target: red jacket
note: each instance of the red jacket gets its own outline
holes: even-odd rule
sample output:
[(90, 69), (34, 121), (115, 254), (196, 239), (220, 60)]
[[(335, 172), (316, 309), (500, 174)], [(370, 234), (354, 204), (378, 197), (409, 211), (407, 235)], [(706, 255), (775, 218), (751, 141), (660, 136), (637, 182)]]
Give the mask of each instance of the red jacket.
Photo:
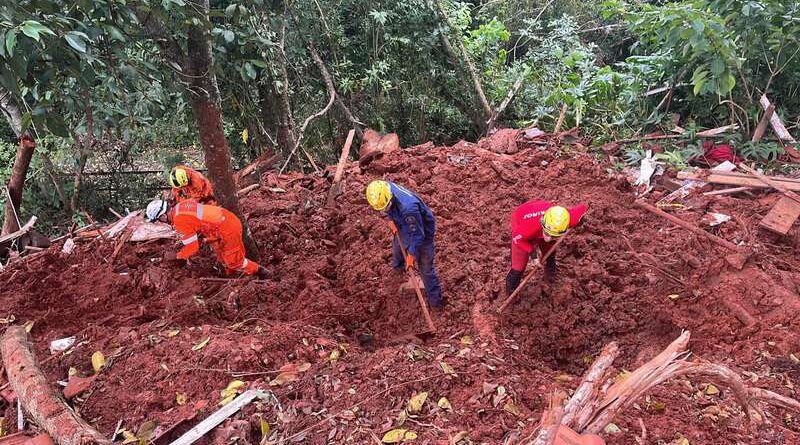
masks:
[[(520, 249), (529, 254), (533, 251), (534, 247), (543, 241), (543, 229), (541, 223), (541, 219), (547, 209), (555, 205), (551, 202), (540, 200), (531, 200), (519, 206), (513, 213), (511, 217), (512, 246)], [(568, 210), (570, 217), (569, 227), (571, 228), (577, 225), (588, 209), (587, 205), (582, 203)]]

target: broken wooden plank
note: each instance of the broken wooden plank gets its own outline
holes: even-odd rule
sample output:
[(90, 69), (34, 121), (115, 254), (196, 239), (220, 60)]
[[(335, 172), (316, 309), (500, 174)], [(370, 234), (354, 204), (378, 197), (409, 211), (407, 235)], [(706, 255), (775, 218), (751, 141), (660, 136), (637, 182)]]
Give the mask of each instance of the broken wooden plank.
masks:
[[(770, 123), (774, 132), (780, 140), (792, 143), (796, 143), (795, 139), (787, 130), (777, 112), (774, 112), (770, 118)], [(760, 97), (759, 102), (763, 109), (766, 110), (772, 105), (765, 93)]]
[(750, 187), (736, 187), (732, 188), (729, 188), (707, 192), (702, 193), (705, 196), (716, 196), (725, 195), (749, 191), (753, 189)]
[(755, 170), (743, 163), (739, 167), (750, 173), (765, 184), (779, 191), (785, 195), (785, 196), (794, 200), (800, 205), (800, 196), (785, 187), (784, 185), (772, 180), (772, 179)]
[(18, 230), (14, 232), (4, 235), (0, 237), (0, 243), (16, 239), (28, 233), (32, 229), (38, 218), (36, 216), (32, 216), (29, 221)]
[(775, 106), (771, 103), (766, 109), (755, 130), (752, 137), (751, 142), (758, 142), (762, 138), (771, 119), (773, 115), (775, 110)]
[(668, 220), (673, 223), (692, 232), (703, 236), (717, 244), (730, 250), (736, 252), (740, 251), (737, 245), (731, 242), (710, 233), (675, 216), (665, 212), (647, 203), (638, 200), (635, 204), (641, 208)]
[(800, 215), (800, 204), (796, 202), (792, 199), (787, 197), (782, 197), (760, 221), (760, 226), (779, 234), (786, 235)]
[[(623, 139), (615, 141), (618, 144), (626, 144), (646, 141), (668, 139), (677, 139), (687, 137), (687, 134), (669, 134), (665, 135), (653, 135), (634, 138)], [(706, 130), (696, 133), (694, 137), (701, 138), (714, 138), (723, 136), (726, 132), (735, 130), (739, 128), (737, 124), (732, 124)]]
[(169, 445), (190, 445), (201, 438), (221, 423), (257, 398), (263, 400), (275, 400), (274, 395), (258, 390), (251, 389), (246, 391), (192, 428)]
[[(745, 186), (755, 188), (771, 188), (755, 176), (736, 173), (711, 173), (706, 176), (705, 173), (684, 172), (678, 172), (677, 179), (687, 179), (703, 181), (716, 184), (732, 185), (737, 186)], [(770, 179), (791, 191), (800, 191), (800, 182), (794, 179), (788, 178), (771, 177)]]
[(738, 124), (732, 124), (724, 126), (710, 129), (698, 132), (694, 135), (697, 137), (714, 137), (728, 132), (729, 131), (735, 131), (739, 128)]
[(338, 162), (334, 177), (333, 182), (329, 191), (326, 204), (328, 206), (332, 205), (335, 198), (340, 194), (341, 190), (340, 183), (344, 172), (344, 168), (349, 156), (350, 149), (352, 144), (355, 133), (355, 129), (351, 129), (348, 134)]

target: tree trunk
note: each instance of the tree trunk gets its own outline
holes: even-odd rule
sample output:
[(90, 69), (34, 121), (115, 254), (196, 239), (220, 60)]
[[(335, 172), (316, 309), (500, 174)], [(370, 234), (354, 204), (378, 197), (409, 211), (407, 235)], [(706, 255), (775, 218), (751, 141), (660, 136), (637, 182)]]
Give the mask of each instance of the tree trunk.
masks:
[(1, 235), (12, 233), (19, 230), (18, 217), (27, 173), (35, 150), (35, 143), (28, 131), (22, 132), (22, 114), (12, 98), (10, 92), (0, 88), (0, 108), (11, 127), (19, 139), (19, 146), (7, 186), (9, 196), (0, 196), (5, 202), (5, 215)]
[(285, 51), (286, 20), (285, 13), (280, 26), (279, 37), (279, 52), (278, 63), (283, 87), (280, 93), (280, 99), (278, 103), (278, 125), (277, 140), (280, 150), (284, 155), (288, 155), (295, 146), (294, 123), (291, 107), (289, 100), (289, 87), (290, 89)]
[(86, 135), (81, 142), (73, 132), (73, 138), (78, 148), (78, 164), (74, 175), (73, 184), (73, 193), (70, 202), (70, 210), (74, 213), (80, 212), (80, 193), (82, 185), (84, 172), (89, 154), (93, 147), (94, 143), (93, 108), (91, 101), (90, 93), (87, 91), (85, 95), (86, 99)]
[[(260, 260), (257, 246), (252, 238), (248, 225), (240, 209), (232, 170), (230, 149), (224, 133), (222, 113), (219, 105), (220, 97), (216, 76), (213, 71), (213, 58), (209, 32), (201, 25), (193, 25), (189, 27), (187, 45), (188, 57), (187, 61), (190, 85), (187, 89), (189, 99), (195, 118), (210, 180), (214, 187), (215, 198), (221, 205), (237, 215), (243, 225), (243, 238), (249, 259), (256, 261)], [(192, 2), (207, 15), (209, 8), (209, 0), (196, 0)]]
[[(456, 42), (461, 53), (462, 59), (467, 68), (469, 74), (471, 78), (476, 95), (484, 116), (482, 129), (485, 129), (488, 121), (493, 115), (493, 111), (486, 97), (476, 68), (470, 58), (468, 52), (464, 46), (462, 36), (457, 36)], [(441, 0), (433, 0), (434, 6), (441, 20), (448, 30), (455, 30), (451, 25), (442, 5)], [(442, 40), (451, 56), (456, 56), (454, 52), (447, 36), (442, 33)]]

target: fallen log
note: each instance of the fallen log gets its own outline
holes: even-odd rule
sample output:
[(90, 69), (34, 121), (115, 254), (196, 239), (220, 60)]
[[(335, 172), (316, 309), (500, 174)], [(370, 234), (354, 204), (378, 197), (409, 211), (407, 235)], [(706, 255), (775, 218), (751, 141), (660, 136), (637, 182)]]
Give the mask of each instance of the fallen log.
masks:
[(38, 367), (25, 329), (21, 326), (13, 326), (8, 328), (0, 341), (0, 352), (10, 385), (17, 395), (19, 401), (36, 424), (49, 434), (58, 445), (111, 445), (110, 441), (73, 411), (58, 394), (51, 390), (51, 385)]
[(548, 409), (543, 412), (540, 427), (539, 434), (530, 445), (552, 445), (555, 441), (559, 427), (563, 423), (564, 409), (562, 405), (566, 395), (563, 391), (557, 390), (550, 397)]
[(16, 239), (28, 233), (33, 227), (37, 220), (37, 216), (32, 216), (29, 221), (18, 230), (14, 232), (4, 235), (0, 239), (0, 243), (3, 243), (12, 240)]
[(639, 207), (648, 211), (665, 219), (696, 234), (701, 235), (721, 246), (734, 252), (738, 252), (739, 250), (738, 246), (731, 242), (710, 233), (683, 220), (661, 210), (647, 203), (638, 200), (635, 204)]

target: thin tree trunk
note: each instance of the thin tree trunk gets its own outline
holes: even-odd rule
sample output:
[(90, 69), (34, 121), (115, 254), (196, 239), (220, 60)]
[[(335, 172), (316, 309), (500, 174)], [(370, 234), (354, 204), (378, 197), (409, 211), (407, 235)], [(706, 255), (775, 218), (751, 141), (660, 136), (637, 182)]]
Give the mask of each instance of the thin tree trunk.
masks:
[[(215, 196), (221, 205), (237, 215), (243, 225), (243, 236), (248, 258), (256, 261), (260, 260), (257, 246), (252, 238), (248, 225), (240, 209), (232, 170), (230, 149), (224, 133), (222, 113), (219, 105), (220, 97), (216, 76), (213, 72), (213, 56), (208, 30), (201, 25), (191, 25), (188, 31), (187, 49), (188, 53), (187, 66), (190, 74), (188, 92), (190, 103), (193, 110), (210, 179), (214, 186)], [(193, 0), (194, 4), (207, 16), (209, 8), (209, 0)]]
[(62, 206), (66, 206), (68, 202), (62, 185), (59, 179), (56, 169), (49, 156), (45, 151), (40, 153), (44, 168), (51, 180), (58, 196)]
[[(460, 50), (463, 61), (468, 69), (479, 104), (483, 111), (484, 115), (484, 123), (483, 128), (486, 128), (486, 122), (493, 116), (493, 111), (485, 95), (477, 70), (472, 62), (460, 36), (456, 36), (456, 41)], [(437, 12), (441, 20), (446, 26), (448, 30), (454, 31), (446, 14), (442, 5), (441, 0), (433, 0)], [(449, 39), (443, 33), (443, 41), (446, 41), (448, 46), (453, 46), (449, 43)]]
[(19, 139), (19, 146), (7, 186), (9, 195), (0, 197), (5, 201), (5, 215), (2, 230), (0, 234), (4, 235), (19, 230), (18, 218), (26, 177), (35, 149), (35, 142), (27, 131), (22, 132), (22, 114), (12, 98), (10, 92), (0, 88), (0, 108), (13, 131)]
[(286, 19), (285, 12), (279, 30), (279, 54), (278, 61), (280, 74), (283, 87), (280, 93), (280, 100), (278, 106), (278, 124), (277, 141), (281, 151), (286, 155), (295, 147), (294, 122), (289, 97), (289, 87), (290, 89), (285, 51)]
[(74, 134), (73, 136), (76, 144), (79, 148), (78, 160), (78, 164), (73, 181), (73, 193), (70, 202), (70, 208), (73, 213), (78, 213), (80, 209), (80, 193), (83, 181), (83, 176), (89, 153), (92, 149), (94, 144), (93, 105), (91, 101), (90, 94), (87, 90), (86, 95), (86, 134), (82, 142)]
[(355, 117), (349, 108), (345, 103), (342, 98), (338, 93), (336, 96), (335, 103), (337, 106), (354, 128), (359, 139), (363, 138), (363, 131), (361, 127), (366, 125), (362, 123), (359, 119)]

